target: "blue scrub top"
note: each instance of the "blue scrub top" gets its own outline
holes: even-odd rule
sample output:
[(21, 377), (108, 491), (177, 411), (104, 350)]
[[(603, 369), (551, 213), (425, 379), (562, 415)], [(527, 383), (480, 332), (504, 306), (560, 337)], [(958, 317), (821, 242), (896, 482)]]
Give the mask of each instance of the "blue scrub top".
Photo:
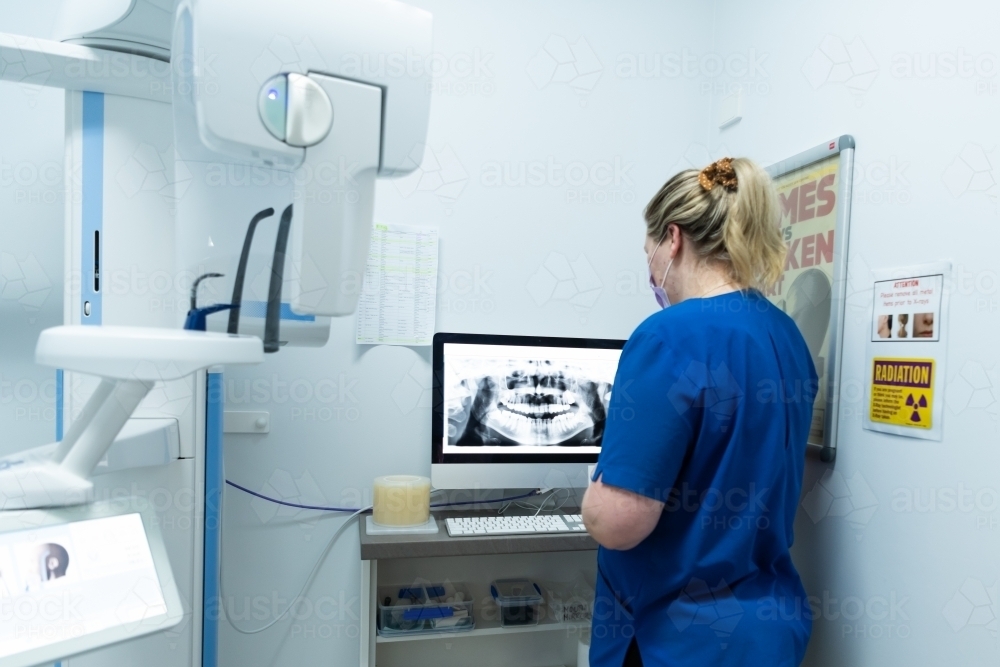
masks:
[(621, 667), (630, 641), (636, 639), (645, 667), (799, 666), (811, 631), (811, 616), (802, 584), (789, 555), (803, 472), (805, 451), (818, 383), (811, 355), (795, 323), (759, 293), (750, 289), (702, 299), (689, 299), (649, 317), (637, 328), (623, 349), (612, 394), (601, 454), (594, 475), (607, 484), (666, 502), (656, 529), (641, 544), (625, 552), (600, 548), (590, 661), (593, 667)]

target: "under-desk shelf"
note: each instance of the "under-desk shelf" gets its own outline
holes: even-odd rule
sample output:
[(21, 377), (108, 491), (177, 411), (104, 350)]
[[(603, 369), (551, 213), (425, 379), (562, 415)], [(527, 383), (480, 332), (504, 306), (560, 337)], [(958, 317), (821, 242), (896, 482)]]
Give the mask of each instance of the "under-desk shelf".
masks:
[(558, 622), (552, 619), (541, 619), (538, 624), (513, 627), (501, 627), (499, 620), (484, 620), (480, 618), (477, 610), (476, 626), (474, 630), (462, 632), (434, 633), (420, 633), (411, 635), (389, 636), (378, 635), (376, 639), (376, 643), (389, 643), (432, 640), (445, 641), (454, 641), (466, 638), (473, 638), (491, 635), (511, 635), (523, 633), (565, 631), (578, 635), (581, 630), (590, 626), (590, 621), (578, 622)]
[[(532, 535), (449, 537), (444, 519), (458, 516), (483, 516), (483, 511), (453, 511), (434, 513), (440, 529), (437, 534), (368, 535), (363, 521), (359, 528), (361, 566), (360, 667), (408, 667), (427, 665), (438, 667), (466, 667), (472, 663), (492, 667), (507, 667), (512, 664), (566, 665), (575, 663), (578, 643), (590, 627), (590, 622), (557, 622), (544, 605), (539, 624), (501, 628), (499, 611), (490, 595), (489, 584), (494, 579), (524, 577), (545, 584), (565, 583), (580, 575), (592, 589), (596, 577), (597, 543), (586, 533), (560, 533)], [(418, 580), (451, 581), (465, 585), (474, 602), (475, 629), (469, 631), (383, 636), (377, 634), (378, 600), (376, 594), (379, 586), (402, 584)]]

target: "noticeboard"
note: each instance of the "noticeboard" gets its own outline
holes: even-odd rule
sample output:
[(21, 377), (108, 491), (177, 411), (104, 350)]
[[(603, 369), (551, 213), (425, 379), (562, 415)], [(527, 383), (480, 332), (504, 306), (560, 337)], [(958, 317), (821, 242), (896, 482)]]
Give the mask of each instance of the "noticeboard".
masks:
[(767, 297), (797, 322), (812, 356), (819, 380), (808, 444), (819, 448), (822, 460), (831, 461), (835, 458), (838, 415), (837, 389), (840, 379), (840, 353), (842, 348), (848, 237), (855, 140), (849, 135), (844, 135), (766, 168), (776, 186), (781, 206), (781, 229), (788, 251), (782, 276)]

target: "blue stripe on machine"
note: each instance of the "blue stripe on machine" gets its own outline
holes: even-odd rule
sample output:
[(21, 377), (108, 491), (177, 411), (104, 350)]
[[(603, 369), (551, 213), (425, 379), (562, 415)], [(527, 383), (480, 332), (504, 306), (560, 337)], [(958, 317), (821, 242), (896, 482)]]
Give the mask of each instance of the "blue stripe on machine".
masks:
[[(263, 301), (243, 301), (241, 305), (241, 316), (252, 317), (264, 319), (266, 315), (267, 302)], [(280, 319), (293, 321), (312, 322), (316, 319), (314, 315), (301, 315), (293, 312), (290, 304), (286, 302), (282, 302), (280, 306)]]
[(221, 512), (224, 472), (223, 449), (223, 373), (209, 371), (206, 376), (205, 466), (204, 471), (205, 478), (203, 580), (202, 655), (202, 667), (216, 667), (218, 663), (218, 628), (222, 601), (220, 596)]
[[(82, 92), (82, 119), (81, 248), (81, 282), (80, 323), (88, 325), (102, 325), (102, 291), (99, 281), (104, 278), (97, 273), (103, 260), (100, 249), (103, 244), (104, 133), (105, 103), (104, 93)], [(89, 309), (84, 306), (89, 302)]]

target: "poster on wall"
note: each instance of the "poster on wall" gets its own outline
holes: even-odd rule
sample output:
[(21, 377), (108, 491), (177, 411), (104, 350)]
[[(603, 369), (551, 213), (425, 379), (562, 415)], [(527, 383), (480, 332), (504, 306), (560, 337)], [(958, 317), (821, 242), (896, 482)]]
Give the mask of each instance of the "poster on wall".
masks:
[(938, 440), (942, 439), (943, 383), (945, 368), (947, 297), (944, 286), (950, 275), (951, 265), (945, 262), (875, 271), (869, 339), (867, 345), (866, 363), (867, 371), (864, 428), (912, 438)]
[(782, 277), (766, 296), (796, 322), (810, 351), (819, 380), (808, 444), (820, 447), (823, 461), (833, 460), (836, 446), (837, 414), (837, 389), (840, 375), (839, 356), (843, 332), (844, 280), (846, 273), (847, 245), (854, 144), (853, 138), (845, 135), (768, 168), (779, 195), (782, 234), (788, 248)]

